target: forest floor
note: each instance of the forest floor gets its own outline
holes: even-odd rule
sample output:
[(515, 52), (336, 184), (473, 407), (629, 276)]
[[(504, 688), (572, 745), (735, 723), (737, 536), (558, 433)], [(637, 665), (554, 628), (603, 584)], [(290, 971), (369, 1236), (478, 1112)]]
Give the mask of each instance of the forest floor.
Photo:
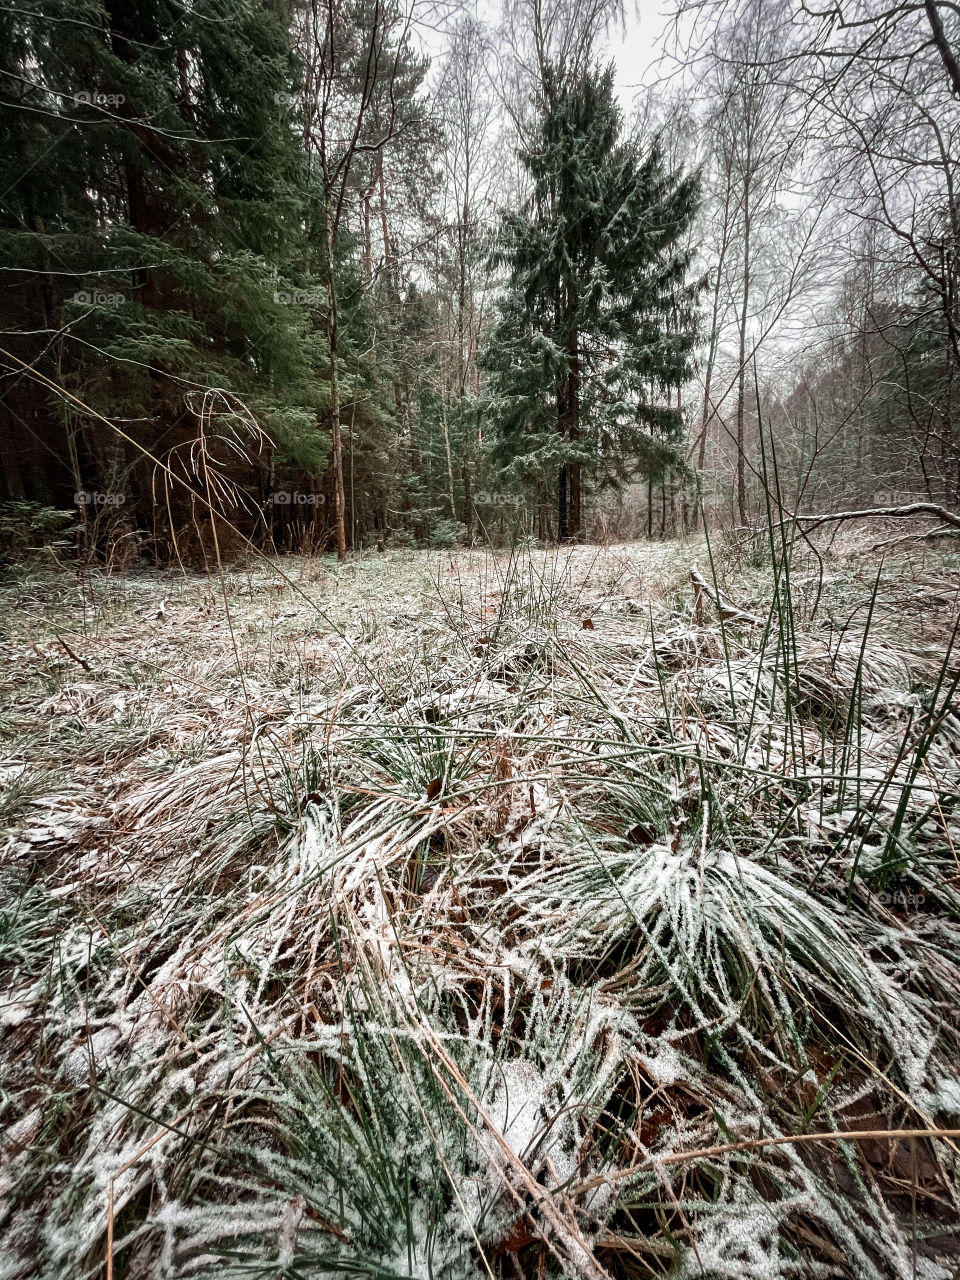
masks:
[[(347, 561), (286, 559), (214, 576), (146, 572), (121, 578), (37, 570), (1, 583), (0, 1097), (3, 1143), (0, 1277), (431, 1276), (947, 1277), (960, 1275), (960, 750), (957, 555), (871, 529), (789, 555), (756, 537), (516, 552), (397, 552)], [(691, 585), (694, 565), (726, 606)]]

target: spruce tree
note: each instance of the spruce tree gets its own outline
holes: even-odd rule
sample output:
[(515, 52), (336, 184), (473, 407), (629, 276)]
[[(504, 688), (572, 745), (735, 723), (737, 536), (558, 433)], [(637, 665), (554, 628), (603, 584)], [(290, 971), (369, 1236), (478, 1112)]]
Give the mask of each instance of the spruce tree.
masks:
[[(42, 0), (0, 14), (3, 140), (0, 144), (0, 256), (12, 353), (76, 395), (156, 456), (186, 458), (200, 431), (246, 431), (248, 408), (277, 448), (263, 451), (264, 436), (250, 435), (254, 467), (236, 471), (244, 488), (263, 489), (274, 461), (289, 456), (314, 472), (324, 465), (322, 354), (311, 351), (305, 308), (283, 304), (287, 278), (296, 277), (303, 223), (302, 154), (285, 105), (299, 78), (288, 29), (290, 7), (276, 0), (217, 0), (211, 7), (109, 0)], [(104, 486), (111, 465), (132, 497), (125, 509), (143, 530), (157, 518), (151, 464), (99, 421), (20, 374), (9, 389), (0, 428), (2, 451), (28, 462), (21, 475), (6, 474), (8, 492), (65, 502), (77, 488)], [(236, 469), (236, 455), (227, 450), (220, 462)]]
[(497, 436), (494, 457), (539, 489), (555, 485), (558, 537), (580, 538), (583, 526), (582, 493), (584, 480), (597, 484), (624, 482), (635, 470), (657, 471), (682, 430), (681, 412), (664, 401), (690, 375), (690, 357), (695, 338), (696, 285), (687, 282), (691, 254), (683, 244), (698, 204), (698, 177), (668, 171), (656, 141), (644, 149), (636, 137), (624, 136), (622, 116), (614, 96), (613, 67), (564, 76), (547, 68), (539, 128), (521, 158), (532, 184), (525, 210), (505, 217), (500, 260), (508, 269), (505, 291), (485, 355)]

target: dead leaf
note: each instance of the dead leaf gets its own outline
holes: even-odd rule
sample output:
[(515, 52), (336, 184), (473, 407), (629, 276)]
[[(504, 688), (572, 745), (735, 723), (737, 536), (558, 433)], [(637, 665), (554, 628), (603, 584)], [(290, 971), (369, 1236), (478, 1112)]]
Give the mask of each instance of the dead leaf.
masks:
[(582, 628), (585, 630), (595, 630), (593, 621), (589, 618), (582, 619)]
[(655, 837), (655, 833), (651, 831), (649, 827), (641, 823), (638, 823), (627, 831), (627, 839), (633, 844), (640, 846), (648, 846), (654, 843)]
[(427, 800), (431, 801), (437, 798), (441, 790), (441, 778), (437, 777), (429, 781), (427, 786), (426, 795)]
[(331, 1221), (309, 1205), (305, 1205), (304, 1214), (319, 1225), (321, 1229), (336, 1237), (339, 1241), (346, 1244), (350, 1244), (350, 1238), (345, 1234)]

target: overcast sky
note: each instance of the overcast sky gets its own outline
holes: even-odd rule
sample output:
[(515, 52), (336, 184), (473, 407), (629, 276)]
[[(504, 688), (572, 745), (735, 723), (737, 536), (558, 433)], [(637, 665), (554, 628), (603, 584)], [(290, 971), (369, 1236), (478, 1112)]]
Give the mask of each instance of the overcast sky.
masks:
[(625, 31), (616, 33), (608, 42), (604, 53), (616, 61), (618, 90), (625, 112), (631, 109), (637, 89), (655, 78), (654, 64), (660, 53), (660, 37), (668, 21), (669, 10), (658, 0), (637, 0), (636, 5), (627, 17)]
[[(654, 66), (660, 51), (659, 38), (667, 24), (671, 6), (667, 0), (628, 0), (629, 10), (624, 28), (616, 32), (598, 48), (598, 55), (604, 61), (611, 57), (616, 63), (616, 80), (619, 97), (626, 113), (630, 113), (638, 87), (657, 77)], [(446, 21), (441, 20), (435, 27), (429, 20), (418, 26), (418, 36), (433, 59), (443, 58), (449, 37), (445, 30)], [(501, 9), (500, 0), (476, 0), (475, 13), (491, 28), (496, 27)], [(427, 13), (431, 7), (428, 0)]]

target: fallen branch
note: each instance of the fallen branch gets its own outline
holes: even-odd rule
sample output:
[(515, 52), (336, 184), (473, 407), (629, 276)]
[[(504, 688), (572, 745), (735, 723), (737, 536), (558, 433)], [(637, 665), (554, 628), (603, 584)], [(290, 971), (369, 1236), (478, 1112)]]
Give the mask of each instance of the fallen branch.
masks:
[(954, 528), (960, 530), (960, 516), (935, 503), (927, 502), (917, 502), (894, 507), (875, 508), (824, 514), (795, 515), (781, 521), (781, 527), (794, 523), (808, 523), (807, 533), (825, 523), (870, 518), (904, 518), (916, 515), (932, 515)]
[(91, 672), (91, 668), (89, 664), (86, 660), (75, 653), (61, 636), (55, 635), (56, 640), (71, 659), (82, 667), (87, 673)]
[(867, 550), (873, 552), (894, 545), (901, 545), (906, 542), (931, 541), (946, 538), (953, 538), (960, 537), (960, 530), (956, 530), (951, 527), (934, 527), (922, 533), (905, 533), (873, 543)]
[(694, 588), (695, 606), (695, 618), (698, 624), (702, 623), (704, 597), (716, 607), (724, 621), (743, 622), (759, 625), (760, 619), (725, 600), (719, 592), (713, 589), (694, 566), (689, 573)]
[(833, 1131), (782, 1136), (748, 1140), (648, 1157), (630, 1168), (617, 1170), (585, 1180), (569, 1190), (571, 1197), (599, 1186), (617, 1181), (649, 1168), (677, 1164), (699, 1159), (707, 1159), (742, 1151), (753, 1151), (765, 1148), (819, 1141), (870, 1140), (886, 1139), (899, 1141), (917, 1138), (960, 1138), (960, 1129), (951, 1128), (930, 1129), (866, 1130)]

